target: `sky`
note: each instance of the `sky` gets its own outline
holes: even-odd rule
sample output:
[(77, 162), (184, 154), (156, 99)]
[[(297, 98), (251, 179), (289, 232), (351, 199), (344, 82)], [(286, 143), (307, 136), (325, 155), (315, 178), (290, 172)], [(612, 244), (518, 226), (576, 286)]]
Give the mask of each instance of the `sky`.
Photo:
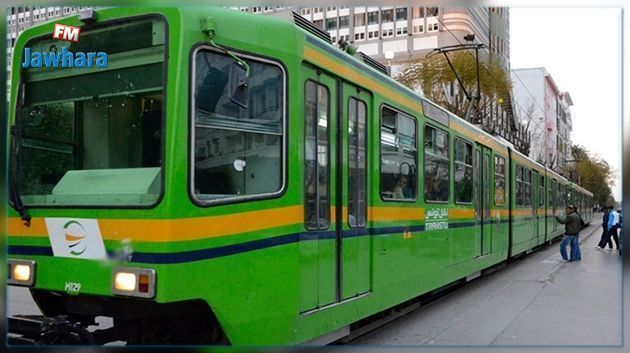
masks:
[(568, 91), (574, 104), (571, 109), (573, 125), (572, 142), (582, 146), (594, 154), (606, 160), (615, 172), (616, 182), (612, 188), (614, 199), (621, 200), (622, 134), (621, 89), (622, 75), (621, 48), (622, 31), (621, 8), (528, 8), (510, 7), (510, 64), (512, 69), (540, 67), (545, 67), (560, 91)]

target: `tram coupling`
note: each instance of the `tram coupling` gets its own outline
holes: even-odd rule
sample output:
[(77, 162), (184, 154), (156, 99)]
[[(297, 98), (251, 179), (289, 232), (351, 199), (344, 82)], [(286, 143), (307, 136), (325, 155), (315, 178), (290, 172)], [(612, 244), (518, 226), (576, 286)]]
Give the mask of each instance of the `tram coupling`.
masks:
[(10, 345), (100, 345), (117, 340), (117, 333), (115, 328), (97, 330), (90, 332), (82, 323), (69, 320), (68, 316), (60, 315), (53, 318), (36, 315), (16, 315), (8, 318), (8, 330), (7, 343)]

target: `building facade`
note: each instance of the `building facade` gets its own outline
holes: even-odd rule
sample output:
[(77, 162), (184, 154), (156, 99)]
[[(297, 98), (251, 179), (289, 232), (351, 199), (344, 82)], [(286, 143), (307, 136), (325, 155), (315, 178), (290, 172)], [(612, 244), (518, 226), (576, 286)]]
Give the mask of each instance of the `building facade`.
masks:
[[(485, 44), (490, 52), (498, 58), (507, 70), (509, 67), (509, 9), (504, 7), (467, 7), (463, 8), (449, 7), (445, 8), (408, 6), (399, 7), (393, 6), (338, 6), (316, 7), (258, 7), (236, 7), (241, 11), (267, 14), (290, 9), (299, 13), (305, 18), (329, 33), (334, 44), (342, 40), (356, 44), (362, 52), (379, 61), (396, 66), (424, 58), (425, 55), (435, 48), (466, 43), (463, 36), (475, 34), (475, 42)], [(384, 57), (387, 51), (393, 52), (394, 58), (389, 60)]]
[(571, 150), (572, 143), (570, 135), (572, 130), (572, 117), (570, 108), (573, 104), (570, 94), (559, 90), (552, 77), (544, 67), (511, 70), (516, 116), (523, 125), (528, 127), (531, 137), (531, 145), (529, 157), (550, 168), (557, 172), (566, 174), (567, 168), (572, 161)]
[(13, 49), (18, 36), (23, 30), (38, 23), (45, 22), (74, 14), (87, 7), (57, 7), (35, 6), (29, 7), (21, 6), (19, 7), (10, 7), (6, 8), (7, 32), (6, 45), (7, 51), (7, 87), (9, 92), (10, 85), (11, 71), (13, 53)]

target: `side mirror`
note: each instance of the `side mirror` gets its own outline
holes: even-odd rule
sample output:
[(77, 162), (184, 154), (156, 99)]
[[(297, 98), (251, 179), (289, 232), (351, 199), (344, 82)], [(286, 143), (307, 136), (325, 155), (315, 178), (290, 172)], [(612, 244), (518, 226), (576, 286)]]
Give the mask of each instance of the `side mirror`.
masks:
[(243, 108), (247, 109), (248, 105), (249, 95), (248, 84), (247, 69), (237, 62), (233, 62), (230, 67), (229, 86), (229, 97), (232, 102)]

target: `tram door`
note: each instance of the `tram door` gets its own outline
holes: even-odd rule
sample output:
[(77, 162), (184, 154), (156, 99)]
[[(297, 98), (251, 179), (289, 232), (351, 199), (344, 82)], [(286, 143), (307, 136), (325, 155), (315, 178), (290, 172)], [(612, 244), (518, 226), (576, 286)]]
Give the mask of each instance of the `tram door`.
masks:
[(531, 199), (533, 232), (532, 236), (536, 244), (540, 243), (539, 239), (540, 235), (539, 228), (540, 219), (538, 210), (539, 200), (540, 196), (538, 192), (538, 185), (540, 176), (538, 172), (532, 169), (531, 191), (531, 195), (532, 195)]
[(340, 299), (348, 299), (367, 292), (372, 288), (370, 283), (371, 263), (371, 238), (366, 231), (367, 223), (368, 189), (368, 145), (367, 124), (372, 97), (368, 92), (345, 82), (341, 85), (342, 91), (337, 93), (341, 98), (339, 105), (343, 107), (338, 136), (338, 147), (337, 152), (341, 154), (338, 159), (341, 163), (337, 164), (337, 178), (340, 182), (342, 197), (337, 201), (338, 207), (337, 227), (341, 235), (339, 262), (338, 266), (340, 274)]
[(300, 306), (301, 312), (308, 312), (367, 292), (370, 288), (370, 237), (367, 233), (367, 122), (371, 96), (353, 86), (310, 66), (303, 66), (304, 82), (303, 90), (304, 118), (303, 172), (304, 190), (304, 232), (299, 238)]
[(492, 250), (492, 230), (493, 232), (491, 213), (491, 178), (492, 174), (490, 170), (490, 166), (492, 159), (492, 153), (490, 149), (482, 145), (478, 144), (475, 148), (474, 163), (474, 171), (476, 192), (475, 207), (476, 223), (478, 224), (480, 232), (480, 243), (478, 256), (483, 256), (489, 254)]

